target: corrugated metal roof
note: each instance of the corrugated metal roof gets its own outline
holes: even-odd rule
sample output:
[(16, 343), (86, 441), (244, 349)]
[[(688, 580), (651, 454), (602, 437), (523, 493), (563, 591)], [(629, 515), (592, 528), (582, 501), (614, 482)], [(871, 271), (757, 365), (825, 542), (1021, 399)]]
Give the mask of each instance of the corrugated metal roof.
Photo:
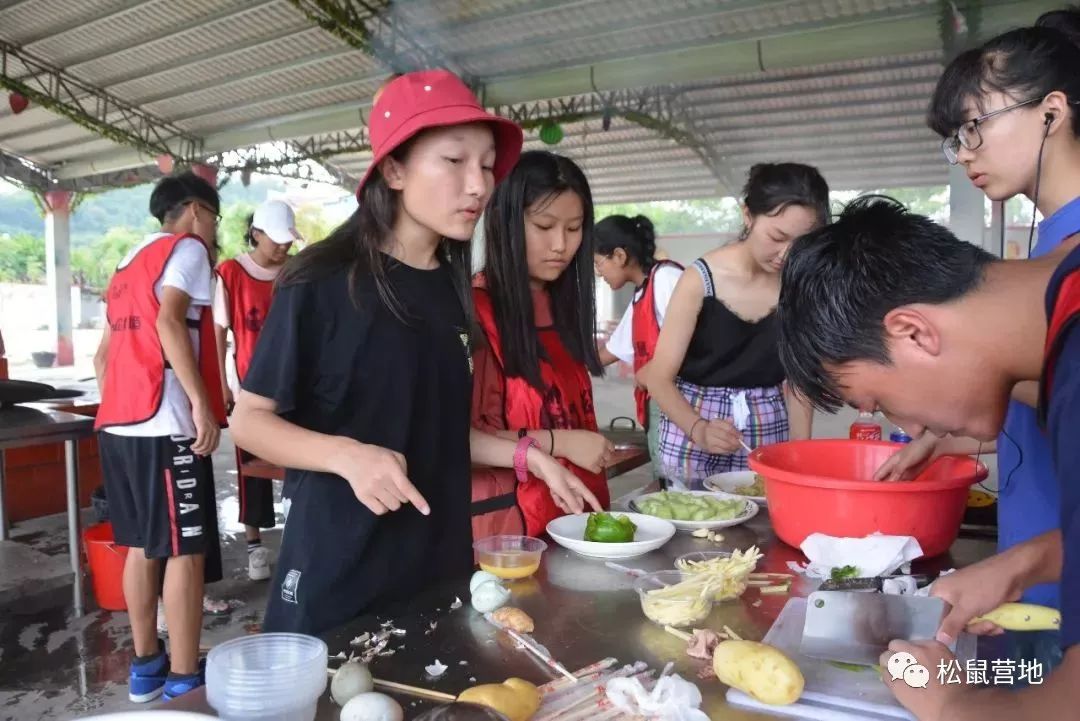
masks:
[[(244, 137), (271, 139), (280, 123), (310, 118), (314, 129), (327, 115), (364, 108), (389, 69), (384, 63), (316, 25), (289, 0), (53, 0), (0, 3), (0, 39), (197, 138)], [(941, 52), (927, 51), (778, 69), (730, 75), (721, 68), (715, 81), (675, 85), (678, 102), (692, 110), (696, 131), (722, 162), (716, 175), (693, 150), (617, 116), (605, 132), (599, 119), (565, 124), (565, 139), (552, 149), (578, 159), (591, 178), (597, 198), (607, 201), (716, 194), (723, 178), (737, 184), (754, 161), (793, 160), (818, 164), (834, 187), (884, 187), (900, 183), (944, 183), (948, 174), (936, 139), (923, 123), (924, 108), (941, 69)], [(413, 0), (394, 4), (391, 17), (409, 36), (482, 82), (519, 76), (524, 84), (537, 73), (665, 51), (717, 46), (917, 15), (935, 23), (937, 0)], [(0, 149), (49, 168), (108, 166), (124, 147), (34, 105), (17, 117), (0, 107)], [(328, 160), (354, 177), (364, 172), (370, 154), (349, 152)], [(13, 61), (6, 75), (25, 80), (26, 70)], [(528, 134), (527, 148), (544, 147), (534, 130)], [(149, 161), (127, 153), (117, 166)], [(356, 130), (358, 125), (347, 120), (338, 130)], [(988, 0), (987, 5), (1005, 5), (1011, 0)]]

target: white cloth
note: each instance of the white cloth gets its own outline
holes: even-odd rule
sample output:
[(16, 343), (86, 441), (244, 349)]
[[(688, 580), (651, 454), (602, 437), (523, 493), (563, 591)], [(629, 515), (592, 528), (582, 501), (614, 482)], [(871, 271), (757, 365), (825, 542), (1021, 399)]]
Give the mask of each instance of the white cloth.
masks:
[[(185, 238), (177, 244), (154, 288), (156, 297), (161, 300), (164, 286), (172, 287), (182, 291), (192, 299), (186, 317), (198, 321), (202, 308), (212, 305), (213, 275), (206, 247), (195, 238)], [(165, 369), (162, 401), (157, 413), (149, 420), (136, 425), (108, 427), (105, 431), (116, 435), (142, 437), (180, 436), (193, 439), (196, 435), (190, 402), (182, 386), (171, 369)], [(126, 255), (119, 267), (126, 267), (137, 253), (167, 233), (154, 233), (149, 235)], [(195, 357), (199, 356), (199, 334), (197, 329), (190, 328), (190, 335)]]
[(745, 391), (740, 391), (732, 396), (732, 408), (733, 424), (738, 431), (746, 431), (749, 427), (750, 411)]
[(633, 715), (639, 715), (664, 721), (709, 721), (709, 716), (700, 710), (702, 696), (696, 685), (675, 674), (660, 678), (651, 691), (646, 691), (640, 680), (632, 678), (617, 678), (607, 681), (605, 690), (607, 697), (617, 709)]
[[(673, 265), (664, 265), (655, 272), (652, 281), (654, 285), (654, 309), (659, 325), (662, 327), (668, 306), (675, 287), (683, 271)], [(634, 350), (632, 332), (633, 302), (626, 309), (618, 325), (606, 344), (607, 350), (625, 363), (632, 364), (634, 359)], [(644, 292), (640, 288), (635, 292), (634, 301), (639, 300)]]
[[(227, 289), (222, 278), (218, 275), (216, 279), (216, 288), (213, 301), (213, 316), (215, 324), (223, 328), (230, 328), (229, 298)], [(264, 281), (274, 281), (283, 266), (267, 268), (258, 265), (249, 254), (242, 254), (235, 259), (247, 273), (257, 280)]]
[(816, 533), (807, 537), (800, 547), (810, 562), (805, 566), (791, 562), (787, 565), (794, 570), (814, 578), (829, 578), (833, 569), (854, 565), (858, 570), (857, 577), (875, 577), (891, 574), (923, 553), (920, 544), (913, 536), (889, 536), (877, 533), (861, 538), (842, 538)]

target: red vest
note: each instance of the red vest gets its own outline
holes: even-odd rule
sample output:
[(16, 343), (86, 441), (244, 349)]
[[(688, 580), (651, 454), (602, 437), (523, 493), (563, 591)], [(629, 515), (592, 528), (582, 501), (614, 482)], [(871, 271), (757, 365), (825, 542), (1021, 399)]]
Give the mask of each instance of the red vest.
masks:
[[(655, 284), (652, 282), (657, 271), (667, 264), (682, 270), (683, 266), (673, 261), (660, 261), (654, 265), (644, 283), (641, 296), (633, 302), (632, 321), (632, 339), (634, 351), (634, 361), (633, 365), (635, 373), (645, 366), (653, 357), (660, 332), (660, 326), (655, 307)], [(647, 391), (635, 385), (634, 394), (638, 419), (643, 426), (647, 424), (647, 402), (649, 398)]]
[(231, 259), (220, 264), (217, 271), (222, 280), (228, 295), (230, 323), (235, 340), (235, 354), (238, 377), (242, 382), (250, 365), (258, 336), (270, 308), (274, 286), (273, 281), (259, 280), (250, 275), (237, 260)]
[(1080, 319), (1080, 266), (1063, 279), (1057, 291), (1053, 311), (1050, 317), (1044, 353), (1044, 362), (1039, 391), (1039, 422), (1045, 429), (1052, 388), (1054, 371), (1062, 345), (1069, 331)]
[[(107, 308), (106, 313), (110, 334), (106, 360), (104, 389), (96, 418), (95, 428), (138, 424), (149, 420), (157, 413), (162, 400), (166, 362), (156, 326), (160, 305), (153, 288), (177, 245), (185, 237), (198, 238), (192, 235), (174, 234), (160, 238), (138, 252), (128, 265), (117, 270), (110, 282), (106, 295)], [(202, 307), (199, 323), (199, 369), (215, 416), (224, 427), (225, 413), (211, 307)]]
[[(540, 360), (541, 377), (548, 390), (543, 395), (521, 377), (505, 377), (504, 411), (508, 429), (582, 429), (597, 432), (590, 379), (584, 365), (573, 359), (554, 330), (539, 331), (540, 341), (549, 360)], [(525, 519), (526, 533), (533, 536), (544, 534), (550, 521), (566, 514), (554, 503), (545, 482), (530, 476), (529, 482), (517, 485), (516, 493), (519, 506)], [(502, 350), (491, 299), (485, 289), (473, 288), (477, 317), (496, 361), (504, 369)], [(610, 503), (606, 474), (595, 474), (560, 459), (563, 465), (573, 471), (595, 495), (605, 509)]]

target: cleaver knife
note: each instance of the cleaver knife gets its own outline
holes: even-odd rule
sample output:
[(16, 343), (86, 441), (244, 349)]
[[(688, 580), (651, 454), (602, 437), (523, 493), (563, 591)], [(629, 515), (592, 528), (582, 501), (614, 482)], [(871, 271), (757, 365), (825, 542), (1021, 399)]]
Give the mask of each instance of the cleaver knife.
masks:
[[(816, 591), (809, 595), (800, 652), (804, 656), (836, 662), (861, 665), (876, 665), (892, 640), (898, 639), (912, 641), (933, 639), (947, 610), (945, 602), (941, 598), (876, 593), (861, 591)], [(954, 643), (950, 649), (956, 652)]]

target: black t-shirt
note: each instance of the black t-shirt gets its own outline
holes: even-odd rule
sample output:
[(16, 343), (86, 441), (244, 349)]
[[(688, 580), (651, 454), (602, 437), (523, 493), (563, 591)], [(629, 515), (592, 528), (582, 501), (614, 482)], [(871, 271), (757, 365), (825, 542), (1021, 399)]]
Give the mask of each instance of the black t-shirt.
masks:
[(432, 515), (425, 517), (411, 506), (377, 517), (356, 499), (349, 484), (335, 475), (288, 469), (285, 486), (291, 502), (276, 575), (282, 593), (271, 592), (266, 629), (319, 633), (367, 611), (378, 611), (394, 601), (408, 598), (430, 583), (468, 573), (472, 565), (470, 517), (470, 452), (471, 357), (465, 315), (447, 266), (426, 272), (391, 261), (386, 279), (403, 312), (403, 323), (378, 296), (371, 276), (360, 279), (358, 307), (350, 296), (346, 269), (318, 281), (278, 289), (242, 388), (275, 401), (280, 415), (301, 427), (399, 451), (407, 458), (407, 476), (429, 503)]

